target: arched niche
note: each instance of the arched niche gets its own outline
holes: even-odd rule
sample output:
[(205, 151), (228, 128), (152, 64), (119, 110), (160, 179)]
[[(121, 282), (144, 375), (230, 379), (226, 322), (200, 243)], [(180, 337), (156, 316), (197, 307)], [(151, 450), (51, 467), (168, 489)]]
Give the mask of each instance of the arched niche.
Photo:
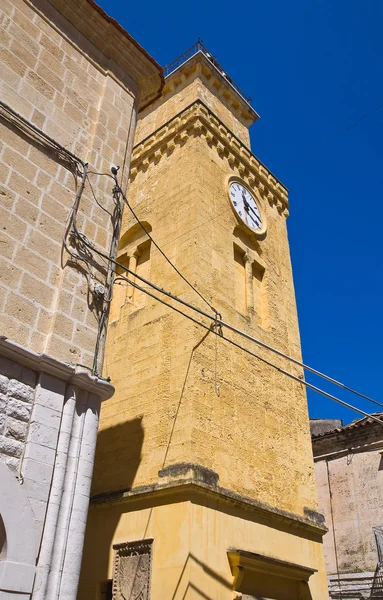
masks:
[[(150, 262), (151, 242), (146, 232), (150, 233), (153, 227), (146, 221), (141, 221), (142, 225), (137, 223), (131, 227), (121, 236), (118, 248), (117, 261), (121, 266), (117, 266), (116, 271), (117, 280), (114, 286), (113, 293), (113, 298), (110, 310), (110, 324), (119, 319), (122, 307), (128, 304), (130, 312), (143, 307), (146, 302), (146, 295), (141, 291), (130, 286), (122, 280), (117, 279), (119, 275), (126, 276), (131, 280), (135, 281), (138, 285), (142, 284), (139, 278), (134, 277), (137, 275), (149, 279), (150, 271)], [(124, 269), (129, 269), (129, 273)]]
[[(122, 254), (125, 250), (125, 252), (129, 249), (133, 249), (133, 246), (141, 243), (143, 239), (147, 239), (147, 235), (145, 232), (145, 230), (151, 233), (152, 229), (151, 225), (146, 221), (142, 221), (143, 228), (139, 223), (137, 223), (131, 227), (121, 236), (118, 247), (118, 255)], [(143, 226), (145, 229), (144, 231)]]

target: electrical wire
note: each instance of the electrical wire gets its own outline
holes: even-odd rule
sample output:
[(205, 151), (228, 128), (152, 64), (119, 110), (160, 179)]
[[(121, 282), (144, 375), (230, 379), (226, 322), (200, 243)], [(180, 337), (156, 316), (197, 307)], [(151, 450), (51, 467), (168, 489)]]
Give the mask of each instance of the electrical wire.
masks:
[[(110, 304), (113, 294), (113, 283), (115, 270), (112, 259), (109, 257), (108, 272), (106, 280), (106, 290), (109, 290), (109, 295), (108, 300), (104, 299), (104, 304), (99, 323), (93, 362), (92, 372), (98, 377), (98, 360), (101, 337), (104, 330), (104, 325), (108, 315)], [(112, 191), (115, 207), (112, 219), (114, 225), (111, 245), (110, 250), (110, 257), (114, 257), (117, 251), (120, 232), (122, 213), (122, 208), (119, 199), (119, 192), (116, 184)], [(117, 184), (117, 180), (115, 177), (115, 181)]]
[(215, 315), (219, 314), (218, 312), (209, 302), (189, 281), (179, 270), (174, 264), (167, 256), (161, 248), (155, 241), (150, 233), (141, 221), (130, 204), (126, 196), (122, 190), (118, 183), (117, 183), (120, 192), (124, 201), (128, 207), (134, 217), (145, 233), (157, 249), (165, 259), (171, 266), (175, 271), (187, 284), (209, 307)]
[(379, 104), (369, 111), (363, 115), (358, 119), (342, 130), (337, 133), (337, 135), (340, 135), (344, 133), (358, 124), (363, 120), (369, 116), (371, 114), (376, 111), (380, 108), (383, 107), (383, 104)]
[[(231, 331), (240, 335), (246, 339), (257, 344), (261, 347), (268, 350), (277, 355), (310, 372), (341, 388), (346, 390), (383, 408), (383, 404), (371, 398), (336, 380), (300, 361), (286, 354), (239, 329), (227, 323), (220, 318), (216, 318), (215, 322), (221, 326)], [(119, 264), (124, 270), (134, 277), (138, 278), (142, 282), (159, 292), (193, 310), (202, 316), (211, 319), (210, 315), (204, 311), (196, 307), (158, 286), (150, 282), (138, 274)]]
[[(177, 273), (187, 284), (209, 307), (216, 316), (220, 314), (197, 289), (189, 281), (179, 270), (169, 258), (153, 238), (151, 234), (140, 220), (131, 206), (125, 194), (119, 185), (116, 177), (107, 173), (100, 172), (94, 171), (88, 171), (88, 174), (110, 177), (115, 183), (124, 201), (132, 213), (137, 222), (141, 227), (153, 244), (165, 259)], [(126, 270), (124, 266), (115, 261), (115, 265), (121, 267)], [(97, 251), (92, 244), (91, 246), (93, 250)]]
[(88, 182), (93, 198), (97, 205), (106, 213), (112, 218), (113, 216), (111, 212), (110, 212), (100, 203), (95, 194), (93, 187), (89, 178), (89, 172), (88, 170), (86, 178)]
[(71, 171), (78, 173), (79, 169), (79, 165), (84, 166), (83, 161), (63, 146), (32, 123), (15, 111), (7, 104), (0, 100), (0, 112), (3, 118), (7, 120), (10, 124), (15, 125), (26, 135), (32, 139), (37, 143), (47, 149), (54, 152), (61, 162), (71, 167)]
[(274, 364), (237, 343), (221, 334), (216, 327), (206, 325), (162, 299), (125, 277), (120, 274), (114, 281), (122, 280), (126, 281), (128, 284), (141, 291), (183, 316), (187, 318), (199, 326), (207, 330), (220, 337), (230, 344), (239, 349), (270, 367), (285, 375), (291, 379), (335, 402), (369, 418), (383, 426), (383, 421), (382, 421), (370, 414), (334, 396), (315, 386)]
[[(208, 302), (177, 269), (158, 246), (144, 226), (139, 220), (130, 206), (122, 190), (117, 181), (117, 177), (104, 173), (98, 173), (94, 172), (93, 173), (110, 177), (115, 183), (116, 192), (122, 195), (124, 200), (132, 212), (137, 221), (154, 244), (177, 272), (188, 284), (209, 306), (215, 314), (214, 320), (216, 324), (242, 336), (246, 339), (272, 352), (277, 355), (343, 389), (352, 393), (383, 408), (383, 404), (378, 402), (370, 397), (355, 390), (300, 361), (284, 353), (239, 329), (236, 328), (222, 320), (217, 310), (211, 306)], [(76, 194), (73, 223), (75, 233), (82, 241), (87, 246), (98, 254), (134, 277), (159, 292), (180, 303), (207, 318), (212, 319), (211, 315), (158, 286), (157, 286), (131, 270), (111, 257), (100, 251), (84, 236), (77, 230), (76, 220), (78, 203), (85, 185), (85, 179), (83, 175), (82, 183), (80, 187), (80, 191)], [(84, 171), (88, 168), (85, 164)], [(317, 386), (313, 386), (314, 391)], [(369, 415), (362, 412), (361, 414)]]
[[(89, 250), (94, 251), (107, 262), (106, 283), (106, 290), (109, 290), (108, 298), (103, 297), (103, 305), (99, 320), (92, 366), (91, 373), (99, 377), (98, 368), (98, 360), (101, 338), (104, 328), (112, 297), (113, 287), (114, 267), (112, 267), (111, 257), (115, 254), (118, 243), (121, 222), (122, 208), (116, 194), (116, 186), (114, 186), (113, 195), (115, 207), (114, 212), (111, 213), (102, 207), (96, 198), (88, 176), (88, 165), (84, 162), (80, 183), (77, 187), (73, 206), (67, 221), (73, 227), (72, 232), (80, 245), (79, 249), (83, 256), (69, 248), (66, 239), (69, 226), (66, 227), (63, 242), (63, 244), (70, 256), (85, 263), (88, 271), (87, 274), (88, 287), (91, 288), (90, 283), (90, 278), (94, 277), (91, 271), (92, 263), (92, 256)], [(78, 230), (77, 221), (77, 214), (80, 201), (85, 188), (86, 180), (89, 184), (94, 198), (99, 207), (109, 214), (113, 224), (113, 230), (111, 247), (109, 256), (97, 250), (87, 237)]]

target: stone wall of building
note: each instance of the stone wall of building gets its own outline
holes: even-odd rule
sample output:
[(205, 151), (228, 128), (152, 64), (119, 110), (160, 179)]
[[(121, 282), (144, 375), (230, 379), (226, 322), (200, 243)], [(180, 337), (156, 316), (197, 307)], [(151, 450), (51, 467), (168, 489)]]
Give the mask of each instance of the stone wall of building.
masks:
[(120, 165), (119, 183), (126, 188), (137, 112), (159, 96), (164, 81), (159, 65), (114, 21), (91, 0), (5, 0), (0, 5), (2, 66), (0, 88), (0, 323), (0, 507), (0, 598), (16, 597), (40, 599), (53, 598), (75, 599), (89, 497), (100, 402), (113, 393), (113, 387), (101, 379), (111, 268), (107, 257), (114, 254), (123, 204), (113, 194), (112, 165)]
[[(383, 417), (379, 415), (382, 425), (365, 418), (343, 427), (339, 427), (321, 434), (312, 435), (317, 490), (320, 511), (324, 514), (328, 531), (324, 538), (325, 558), (331, 598), (339, 598), (341, 593), (351, 599), (368, 598), (383, 595), (382, 571), (379, 565), (374, 531), (373, 527), (383, 527), (383, 507), (381, 499), (383, 494)], [(383, 549), (383, 529), (380, 537)]]
[(37, 374), (29, 369), (24, 368), (19, 364), (2, 357), (0, 362), (0, 455), (3, 461), (16, 473), (18, 473), (27, 435), (34, 398), (37, 376)]
[[(110, 49), (103, 39), (92, 39), (97, 32), (97, 18), (101, 16), (84, 0), (74, 9), (74, 3), (50, 3), (41, 1), (34, 4), (21, 0), (4, 0), (1, 7), (3, 23), (3, 57), (1, 101), (42, 131), (46, 140), (28, 138), (14, 115), (1, 123), (0, 179), (2, 236), (0, 307), (2, 323), (2, 334), (37, 352), (44, 352), (71, 363), (81, 363), (91, 367), (98, 328), (99, 308), (94, 301), (83, 269), (63, 268), (71, 259), (63, 250), (63, 237), (80, 179), (74, 164), (63, 160), (49, 145), (48, 135), (88, 165), (90, 171), (109, 173), (111, 165), (125, 165), (124, 178), (128, 174), (130, 153), (141, 92), (140, 78), (154, 75), (155, 67), (144, 55), (134, 69), (130, 64), (138, 50), (125, 36), (125, 44), (131, 52), (130, 63), (122, 57), (116, 64)], [(109, 178), (89, 175), (79, 208), (78, 221), (82, 233), (103, 252), (109, 253), (113, 228), (107, 211), (113, 211), (112, 182)], [(105, 280), (105, 264), (96, 259), (92, 272), (93, 282)], [(91, 38), (81, 21), (82, 15), (88, 28), (93, 23), (95, 31)], [(96, 203), (90, 185), (104, 210)], [(158, 91), (161, 82), (159, 74), (157, 84)], [(72, 23), (77, 17), (77, 29)]]

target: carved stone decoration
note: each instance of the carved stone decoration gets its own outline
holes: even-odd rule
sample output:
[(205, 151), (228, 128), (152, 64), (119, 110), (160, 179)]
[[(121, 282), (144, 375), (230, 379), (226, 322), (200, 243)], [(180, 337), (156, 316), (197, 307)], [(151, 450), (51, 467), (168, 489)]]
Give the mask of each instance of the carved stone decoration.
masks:
[(150, 600), (150, 583), (151, 575), (152, 547), (153, 539), (142, 540), (114, 545), (115, 555), (113, 573), (113, 600)]

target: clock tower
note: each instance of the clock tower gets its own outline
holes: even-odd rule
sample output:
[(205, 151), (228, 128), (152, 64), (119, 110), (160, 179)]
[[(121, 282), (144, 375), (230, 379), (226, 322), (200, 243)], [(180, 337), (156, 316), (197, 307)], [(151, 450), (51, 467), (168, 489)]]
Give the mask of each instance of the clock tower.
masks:
[[(126, 207), (119, 249), (119, 266), (110, 313), (105, 375), (110, 377), (117, 391), (102, 410), (80, 588), (78, 600), (140, 599), (171, 600), (252, 598), (322, 600), (328, 597), (321, 539), (326, 529), (317, 508), (305, 386), (277, 370), (283, 369), (302, 379), (302, 371), (283, 357), (270, 353), (268, 345), (300, 361), (301, 351), (286, 223), (288, 212), (287, 190), (250, 150), (249, 126), (259, 117), (247, 99), (200, 42), (168, 68), (163, 96), (140, 115), (132, 161), (128, 200), (140, 223)], [(218, 313), (226, 323), (263, 343), (263, 347), (219, 325)], [(146, 281), (169, 292), (187, 304), (152, 289)]]

